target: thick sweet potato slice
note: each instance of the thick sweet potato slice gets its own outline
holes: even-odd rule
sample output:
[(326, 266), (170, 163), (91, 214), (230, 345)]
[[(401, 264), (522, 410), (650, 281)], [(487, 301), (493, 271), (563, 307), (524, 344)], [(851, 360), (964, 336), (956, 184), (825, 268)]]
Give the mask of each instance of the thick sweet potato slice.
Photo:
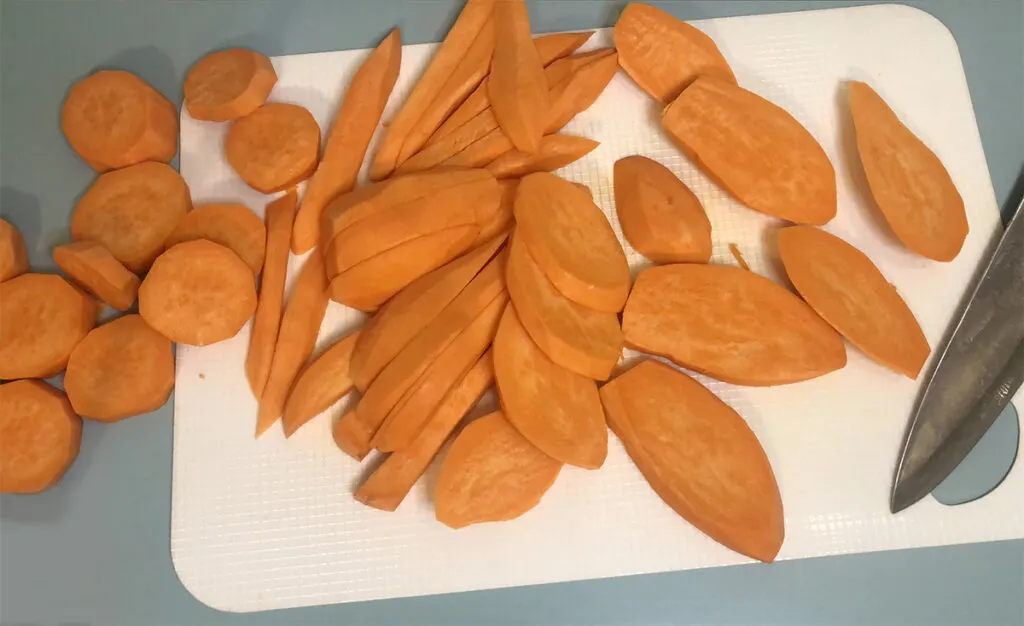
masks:
[(767, 279), (736, 267), (715, 265), (681, 264), (656, 267), (642, 271), (637, 278), (623, 312), (622, 327), (627, 345), (641, 351), (666, 357), (682, 366), (730, 383), (757, 386), (780, 385), (814, 378), (844, 367), (846, 363), (845, 345), (838, 334), (798, 297)]
[(226, 160), (247, 185), (262, 193), (268, 194), (284, 190), (295, 185), (309, 177), (318, 166), (321, 136), (319, 126), (310, 112), (300, 105), (270, 101), (232, 124), (225, 138), (224, 151)]
[(544, 134), (554, 133), (560, 130), (579, 113), (588, 109), (602, 93), (618, 70), (617, 54), (612, 50), (609, 54), (603, 54), (572, 73), (563, 85), (551, 91), (551, 102), (548, 113)]
[(110, 306), (121, 311), (129, 309), (135, 301), (141, 280), (126, 268), (105, 248), (99, 243), (88, 241), (67, 244), (54, 248), (53, 257), (55, 262), (71, 279)]
[(233, 48), (209, 53), (190, 68), (184, 83), (184, 105), (193, 119), (218, 122), (229, 121), (249, 114), (265, 103), (278, 78), (270, 59), (255, 51), (242, 48)]
[(550, 107), (547, 84), (542, 63), (530, 35), (530, 22), (525, 0), (495, 0), (493, 21), (495, 30), (494, 54), (488, 86), (492, 109), (503, 132), (518, 150), (529, 153), (537, 152), (546, 125), (547, 113)]
[(415, 484), (423, 474), (456, 426), (473, 407), (494, 380), (494, 371), (491, 353), (487, 352), (476, 363), (448, 392), (440, 404), (430, 417), (420, 433), (408, 446), (389, 455), (385, 460), (358, 489), (355, 494), (355, 499), (378, 510), (395, 511)]
[(599, 146), (599, 142), (586, 138), (567, 135), (553, 134), (542, 138), (536, 151), (531, 154), (517, 150), (511, 150), (499, 156), (485, 167), (498, 179), (526, 176), (536, 172), (548, 172), (561, 168), (582, 158)]
[(501, 192), (501, 199), (496, 208), (491, 214), (480, 222), (480, 233), (478, 237), (478, 243), (489, 241), (501, 234), (506, 234), (514, 224), (514, 202), (518, 187), (519, 179), (504, 179), (499, 181)]
[(737, 552), (764, 562), (774, 561), (784, 540), (784, 513), (778, 486), (769, 461), (755, 435), (740, 415), (692, 378), (660, 362), (646, 360), (602, 387), (600, 394), (612, 429), (621, 440), (627, 452), (658, 495), (681, 516), (715, 541)]
[(612, 227), (589, 193), (558, 177), (547, 173), (535, 173), (521, 179), (515, 201), (516, 237), (522, 239), (531, 255), (548, 279), (561, 294), (577, 303), (598, 311), (617, 312), (622, 309), (629, 291), (631, 277), (626, 257)]
[(531, 255), (521, 237), (517, 233), (512, 240), (508, 262), (507, 279), (509, 293), (520, 320), (532, 339), (552, 361), (572, 371), (596, 380), (606, 380), (620, 357), (623, 338), (616, 314), (609, 312), (600, 312), (578, 304), (566, 298), (552, 285)]
[(542, 453), (514, 429), (499, 411), (472, 422), (456, 438), (442, 464), (435, 492), (435, 511), (437, 520), (452, 528), (460, 528), (477, 523), (515, 519), (535, 507), (557, 478), (563, 464)]
[(552, 361), (535, 344), (521, 324), (512, 305), (506, 308), (494, 341), (494, 366), (497, 385), (506, 417), (523, 436), (546, 454), (561, 462), (590, 469), (602, 467), (607, 454), (607, 428), (595, 381), (563, 368)]
[(352, 352), (359, 336), (359, 330), (342, 338), (308, 364), (296, 380), (288, 395), (282, 418), (285, 436), (289, 437), (309, 420), (326, 410), (350, 391), (354, 385), (350, 376), (350, 361)]
[(713, 40), (700, 30), (655, 7), (637, 2), (632, 2), (626, 6), (614, 28), (613, 39), (619, 55), (619, 63), (629, 76), (645, 91), (663, 104), (668, 105), (691, 83), (700, 76), (709, 75), (735, 84), (736, 80), (729, 65)]
[(196, 239), (204, 239), (218, 243), (234, 251), (252, 270), (254, 275), (258, 275), (263, 267), (267, 235), (263, 220), (246, 206), (236, 203), (208, 204), (197, 207), (183, 217), (165, 245), (171, 247), (179, 243)]
[(663, 113), (662, 123), (668, 134), (697, 165), (742, 203), (757, 211), (793, 222), (823, 225), (835, 216), (837, 205), (835, 173), (827, 155), (812, 135), (786, 111), (761, 97), (730, 82), (705, 76), (693, 82)]
[(57, 483), (76, 458), (80, 447), (82, 423), (63, 393), (41, 381), (21, 380), (0, 385), (0, 435), (4, 444), (0, 447), (0, 493), (38, 493)]
[(851, 81), (849, 85), (849, 102), (854, 124), (859, 155), (874, 200), (897, 237), (911, 251), (937, 261), (950, 261), (957, 256), (967, 236), (969, 229), (963, 200), (945, 167), (934, 153), (902, 123), (885, 101), (866, 83)]
[(29, 268), (29, 263), (23, 238), (18, 230), (6, 220), (0, 219), (0, 282), (8, 280), (27, 272)]
[(897, 291), (865, 254), (840, 238), (812, 227), (794, 226), (779, 231), (779, 251), (788, 276), (804, 300), (823, 318), (852, 343), (881, 364), (912, 379), (916, 378), (930, 352), (930, 347), (915, 317)]
[(655, 263), (707, 263), (712, 255), (711, 224), (699, 200), (687, 186), (663, 165), (647, 157), (636, 155), (619, 159), (614, 166), (614, 189), (617, 216), (625, 238), (636, 250)]

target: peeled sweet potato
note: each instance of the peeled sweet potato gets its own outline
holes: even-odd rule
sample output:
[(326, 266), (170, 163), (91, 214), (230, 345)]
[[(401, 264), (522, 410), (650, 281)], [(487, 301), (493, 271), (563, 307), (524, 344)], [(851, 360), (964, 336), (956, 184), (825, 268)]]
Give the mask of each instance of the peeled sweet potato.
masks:
[(551, 101), (548, 112), (545, 130), (547, 134), (558, 132), (578, 114), (591, 106), (603, 92), (618, 70), (618, 59), (614, 51), (602, 54), (572, 72), (562, 84), (551, 90)]
[(82, 421), (73, 411), (69, 402), (62, 392), (41, 381), (31, 380), (20, 380), (0, 385), (0, 432), (3, 436), (3, 443), (0, 447), (0, 493), (38, 493), (56, 484), (77, 457), (80, 448)]
[(757, 438), (740, 415), (689, 376), (657, 361), (646, 360), (602, 387), (600, 394), (612, 429), (621, 440), (627, 452), (657, 494), (681, 516), (715, 541), (737, 552), (764, 562), (774, 561), (784, 540), (784, 516), (780, 492), (769, 461)]
[(285, 435), (289, 437), (309, 420), (327, 409), (351, 390), (353, 386), (350, 374), (350, 361), (352, 352), (359, 336), (359, 331), (347, 335), (336, 342), (305, 367), (292, 385), (285, 404), (282, 419)]
[(553, 134), (542, 137), (535, 152), (530, 153), (517, 150), (511, 150), (500, 155), (487, 165), (486, 169), (499, 179), (524, 176), (537, 172), (548, 172), (561, 168), (582, 158), (598, 147), (600, 143), (589, 138), (558, 134)]
[(369, 442), (373, 433), (363, 423), (358, 417), (357, 406), (349, 409), (334, 425), (332, 429), (332, 437), (337, 447), (343, 452), (358, 461), (362, 461), (371, 449)]
[(780, 385), (814, 378), (844, 367), (846, 363), (845, 345), (839, 335), (799, 298), (766, 278), (732, 266), (681, 264), (655, 267), (642, 271), (637, 278), (623, 312), (622, 329), (627, 345), (640, 351), (666, 357), (684, 367), (730, 383), (755, 386)]
[(530, 22), (527, 7), (524, 0), (497, 0), (494, 4), (493, 26), (495, 30), (494, 53), (488, 86), (492, 109), (503, 132), (518, 150), (528, 153), (537, 152), (546, 124), (546, 118), (550, 107), (548, 88), (542, 63), (530, 35)]
[(29, 264), (24, 241), (19, 231), (6, 220), (0, 219), (0, 283), (27, 272), (29, 268)]

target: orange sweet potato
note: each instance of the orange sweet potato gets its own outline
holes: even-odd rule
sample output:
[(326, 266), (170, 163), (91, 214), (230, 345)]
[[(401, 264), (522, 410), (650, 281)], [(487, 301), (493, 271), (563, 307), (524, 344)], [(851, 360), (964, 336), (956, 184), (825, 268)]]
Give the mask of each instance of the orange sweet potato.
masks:
[(730, 82), (703, 75), (693, 82), (663, 113), (662, 123), (670, 138), (711, 177), (742, 203), (757, 211), (793, 222), (824, 225), (835, 216), (837, 205), (835, 173), (827, 155), (812, 135), (786, 111), (765, 99)]
[(624, 236), (635, 249), (653, 262), (662, 264), (690, 262), (707, 263), (712, 254), (711, 225), (701, 203), (691, 190), (666, 167), (648, 157), (634, 155), (617, 160), (614, 166), (614, 189), (617, 216)]
[(480, 140), (497, 132), (498, 124), (492, 110), (488, 108), (445, 137), (425, 147), (402, 164), (396, 171), (400, 174), (410, 173), (427, 170), (453, 158)]
[(38, 493), (57, 483), (77, 457), (80, 445), (82, 421), (73, 411), (65, 395), (42, 381), (21, 380), (0, 385), (0, 431), (3, 435), (3, 444), (0, 448), (0, 493)]
[(494, 370), (490, 352), (484, 354), (468, 372), (450, 389), (438, 407), (429, 418), (419, 435), (408, 446), (389, 455), (384, 461), (355, 492), (355, 499), (378, 510), (395, 511), (415, 483), (420, 478), (459, 422), (473, 407), (494, 380)]
[(266, 245), (267, 233), (263, 220), (246, 206), (236, 203), (214, 204), (198, 206), (183, 217), (165, 245), (171, 247), (181, 242), (199, 239), (205, 239), (222, 245), (232, 250), (250, 267), (254, 275), (258, 275), (263, 267)]
[(191, 67), (184, 81), (184, 104), (191, 117), (198, 120), (221, 122), (233, 120), (249, 114), (265, 103), (278, 78), (270, 59), (255, 51), (242, 48), (234, 48), (209, 53)]
[(557, 478), (563, 464), (542, 453), (514, 429), (499, 411), (472, 422), (456, 438), (442, 464), (434, 496), (436, 518), (447, 526), (458, 529), (476, 523), (511, 520), (520, 516), (535, 507)]
[(737, 552), (764, 562), (773, 562), (784, 540), (784, 513), (778, 486), (769, 461), (757, 438), (740, 415), (692, 378), (660, 362), (646, 360), (602, 387), (600, 394), (612, 429), (622, 441), (627, 452), (657, 494), (681, 516), (715, 541)]
[(642, 271), (637, 278), (623, 312), (622, 329), (627, 345), (641, 351), (666, 357), (682, 366), (730, 383), (757, 386), (780, 385), (814, 378), (844, 367), (846, 363), (845, 345), (838, 334), (809, 307), (791, 292), (760, 276), (732, 266), (681, 264), (656, 267)]
[(878, 362), (912, 379), (916, 378), (930, 352), (930, 347), (914, 315), (895, 289), (866, 255), (840, 238), (812, 227), (794, 226), (779, 231), (779, 251), (788, 276), (804, 300), (823, 318), (852, 343)]
[(445, 167), (464, 168), (471, 168), (484, 167), (502, 155), (515, 149), (511, 141), (499, 128), (495, 128), (485, 135), (472, 143), (453, 156), (444, 160), (440, 165)]
[(480, 230), (478, 237), (478, 243), (492, 240), (496, 236), (506, 233), (511, 229), (514, 221), (514, 202), (518, 187), (519, 179), (504, 179), (498, 181), (501, 192), (501, 198), (495, 210), (488, 216), (479, 222)]
[(551, 361), (535, 344), (521, 324), (513, 306), (507, 306), (494, 340), (494, 366), (497, 385), (506, 417), (523, 436), (547, 455), (561, 462), (590, 469), (602, 467), (607, 454), (607, 429), (596, 383), (592, 380), (564, 368)]
[(548, 280), (527, 249), (526, 244), (517, 232), (513, 237), (510, 249), (507, 274), (508, 291), (520, 320), (532, 339), (551, 360), (569, 370), (596, 380), (606, 380), (620, 357), (623, 338), (615, 313), (597, 311), (578, 304), (563, 296)]
[(0, 219), (0, 282), (11, 279), (28, 271), (29, 263), (23, 238), (18, 230), (6, 220)]
[(359, 337), (359, 330), (347, 335), (335, 343), (307, 365), (297, 378), (289, 393), (284, 409), (282, 420), (285, 436), (289, 437), (308, 421), (327, 409), (350, 391), (354, 385), (350, 376), (350, 361), (353, 349)]
[(351, 408), (336, 421), (332, 429), (332, 437), (337, 447), (343, 452), (358, 461), (362, 461), (371, 449), (369, 441), (372, 434), (358, 417), (357, 406)]
[(53, 251), (54, 261), (74, 282), (112, 307), (122, 311), (129, 309), (135, 301), (140, 283), (139, 278), (120, 263), (100, 244), (93, 242), (78, 242), (56, 247)]
[(637, 2), (632, 2), (626, 6), (614, 27), (613, 40), (619, 55), (619, 62), (628, 75), (645, 91), (663, 104), (668, 105), (691, 83), (699, 76), (712, 76), (732, 83), (736, 82), (732, 70), (713, 40), (700, 30), (655, 7)]
[(312, 114), (303, 107), (289, 103), (269, 102), (232, 124), (225, 138), (224, 152), (227, 161), (244, 182), (257, 191), (268, 194), (283, 190), (295, 185), (309, 177), (317, 167), (320, 147), (320, 129)]
[(885, 101), (866, 83), (851, 81), (849, 85), (849, 102), (854, 124), (859, 155), (874, 200), (897, 237), (911, 251), (937, 261), (950, 261), (957, 256), (967, 236), (969, 229), (963, 200), (946, 169), (936, 155), (902, 123)]
[(555, 133), (560, 130), (579, 113), (589, 108), (598, 98), (615, 75), (618, 69), (617, 55), (613, 50), (605, 54), (602, 50), (593, 60), (574, 70), (560, 86), (551, 89), (551, 101), (546, 120), (545, 134)]
[(485, 167), (498, 179), (524, 176), (537, 172), (548, 172), (561, 168), (582, 158), (599, 146), (599, 142), (586, 138), (567, 135), (554, 134), (545, 136), (541, 139), (535, 152), (529, 153), (517, 150), (512, 150), (500, 155)]

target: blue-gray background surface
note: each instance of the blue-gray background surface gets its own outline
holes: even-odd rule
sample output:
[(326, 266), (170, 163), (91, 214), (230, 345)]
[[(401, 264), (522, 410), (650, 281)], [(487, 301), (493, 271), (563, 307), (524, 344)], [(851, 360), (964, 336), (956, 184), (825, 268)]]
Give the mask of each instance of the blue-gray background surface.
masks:
[[(726, 624), (971, 624), (1024, 625), (1024, 541), (841, 557), (444, 596), (241, 615), (218, 613), (195, 601), (177, 581), (169, 555), (170, 484), (172, 417), (169, 405), (155, 413), (112, 426), (86, 423), (79, 458), (59, 486), (37, 497), (0, 497), (0, 622), (4, 624), (74, 624), (150, 626), (169, 624), (436, 624), (441, 625)], [(436, 41), (444, 34), (459, 5), (453, 0), (329, 0), (128, 2), (51, 0), (0, 0), (0, 211), (23, 232), (36, 267), (51, 267), (49, 248), (66, 240), (70, 208), (94, 176), (65, 144), (58, 127), (59, 106), (70, 83), (99, 67), (120, 67), (137, 73), (179, 104), (184, 73), (196, 59), (215, 47), (246, 46), (274, 55), (372, 46), (396, 23), (406, 43)], [(935, 15), (950, 28), (959, 44), (996, 193), (1004, 204), (1024, 161), (1024, 2), (1020, 0), (922, 0), (910, 3)], [(625, 2), (617, 0), (544, 0), (529, 3), (537, 32), (611, 26)], [(658, 3), (684, 20), (798, 10), (857, 3), (794, 1), (711, 1)]]

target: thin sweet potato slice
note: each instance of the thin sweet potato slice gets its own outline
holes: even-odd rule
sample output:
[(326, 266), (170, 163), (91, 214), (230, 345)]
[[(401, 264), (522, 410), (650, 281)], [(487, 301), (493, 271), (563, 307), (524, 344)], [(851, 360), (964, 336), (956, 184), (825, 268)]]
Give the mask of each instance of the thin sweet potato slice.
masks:
[(308, 421), (323, 412), (349, 392), (354, 387), (350, 374), (350, 361), (353, 349), (359, 337), (359, 330), (347, 335), (335, 343), (307, 365), (297, 378), (289, 393), (284, 409), (282, 420), (285, 436), (289, 437)]
[(811, 379), (842, 368), (846, 363), (845, 345), (839, 335), (808, 306), (791, 292), (763, 277), (732, 266), (681, 264), (656, 267), (642, 271), (637, 278), (623, 312), (622, 329), (627, 345), (641, 351), (666, 357), (684, 367), (730, 383), (755, 386), (779, 385)]
[(692, 378), (660, 362), (646, 360), (602, 387), (600, 393), (611, 427), (622, 442), (627, 452), (657, 494), (677, 513), (712, 539), (730, 549), (763, 562), (772, 562), (781, 548), (785, 532), (782, 500), (770, 462), (755, 435), (740, 415)]
[(929, 344), (912, 312), (894, 287), (864, 253), (832, 234), (808, 226), (793, 226), (779, 231), (779, 251), (788, 276), (799, 293), (812, 308), (847, 339), (877, 362), (915, 380), (930, 352)]
[(292, 243), (293, 251), (297, 254), (305, 253), (318, 243), (322, 212), (329, 202), (338, 195), (352, 190), (368, 147), (398, 77), (401, 61), (401, 40), (399, 30), (395, 27), (360, 67), (348, 87), (325, 144), (324, 154), (310, 181), (295, 221)]
[(415, 483), (422, 475), (460, 421), (477, 403), (486, 390), (494, 382), (494, 370), (491, 353), (487, 352), (475, 364), (448, 392), (440, 404), (430, 417), (420, 433), (410, 445), (389, 455), (384, 461), (356, 491), (355, 499), (371, 507), (381, 510), (392, 511), (396, 510)]
[(500, 179), (525, 176), (537, 172), (548, 172), (561, 168), (582, 158), (598, 147), (600, 143), (589, 138), (558, 134), (544, 136), (540, 141), (537, 150), (531, 153), (516, 150), (512, 150), (499, 156), (485, 167), (496, 177)]
[(320, 129), (315, 119), (307, 109), (298, 105), (278, 102), (269, 102), (232, 124), (225, 138), (224, 152), (227, 161), (244, 182), (257, 191), (268, 194), (284, 190), (295, 185), (309, 177), (317, 167), (320, 148)]
[(358, 461), (362, 461), (371, 449), (369, 441), (372, 434), (358, 417), (357, 406), (349, 409), (334, 425), (332, 429), (332, 437), (337, 447), (343, 452)]
[(546, 116), (549, 109), (548, 87), (540, 57), (530, 35), (530, 24), (528, 10), (524, 0), (495, 0), (493, 20), (495, 31), (494, 53), (488, 87), (492, 110), (503, 132), (518, 150), (530, 153), (537, 151), (546, 125)]
[(823, 225), (835, 216), (837, 205), (835, 172), (827, 155), (812, 135), (786, 111), (765, 99), (732, 83), (703, 75), (693, 82), (663, 113), (662, 123), (669, 136), (698, 166), (742, 203), (757, 211), (792, 222)]
[(634, 155), (617, 160), (614, 166), (614, 189), (617, 216), (625, 238), (640, 253), (655, 263), (708, 263), (712, 253), (711, 224), (699, 200), (689, 188), (666, 167), (648, 157)]
[(700, 76), (709, 75), (735, 84), (736, 80), (729, 65), (713, 40), (700, 30), (655, 7), (637, 2), (632, 2), (626, 6), (615, 25), (613, 33), (614, 44), (619, 54), (619, 63), (629, 76), (646, 92), (663, 104), (668, 105), (691, 83)]
[(109, 251), (97, 242), (77, 242), (56, 247), (53, 251), (54, 261), (71, 279), (110, 306), (121, 311), (129, 309), (135, 301), (141, 280), (117, 261)]
[(395, 172), (403, 174), (427, 170), (451, 159), (477, 142), (497, 131), (499, 126), (492, 110), (488, 108), (458, 129), (440, 140), (425, 147), (406, 161)]
[(531, 255), (519, 234), (514, 234), (510, 248), (507, 275), (508, 291), (520, 320), (532, 339), (550, 359), (562, 367), (596, 380), (606, 380), (620, 357), (623, 339), (616, 313), (596, 311), (578, 304), (565, 297), (552, 285)]
[(546, 120), (545, 134), (558, 132), (578, 114), (588, 109), (603, 92), (618, 70), (617, 55), (613, 50), (606, 54), (602, 54), (574, 71), (563, 84), (551, 90), (551, 101)]
[(234, 251), (251, 269), (254, 275), (259, 275), (263, 267), (266, 245), (267, 233), (263, 220), (246, 206), (236, 203), (216, 203), (202, 205), (189, 212), (179, 222), (177, 227), (165, 243), (168, 248), (182, 242), (198, 239), (205, 239), (222, 245)]
[(278, 78), (270, 59), (256, 51), (242, 48), (233, 48), (209, 53), (191, 67), (184, 81), (184, 105), (193, 119), (219, 122), (230, 121), (249, 114), (265, 103)]
[(84, 417), (104, 422), (114, 422), (156, 410), (166, 403), (175, 384), (175, 363), (171, 341), (152, 328), (137, 313), (121, 317), (94, 329), (76, 346), (70, 357), (64, 379), (65, 391), (76, 413)]
[(23, 238), (18, 230), (6, 220), (0, 219), (0, 283), (29, 271), (29, 263)]
[(607, 454), (607, 429), (596, 383), (592, 380), (555, 364), (534, 343), (519, 320), (512, 305), (506, 307), (493, 346), (495, 376), (505, 416), (524, 437), (547, 455), (563, 463), (591, 469), (602, 467)]
[(0, 493), (38, 493), (56, 484), (77, 457), (80, 445), (82, 423), (63, 393), (41, 381), (21, 380), (0, 385), (0, 440), (4, 441), (0, 449)]
[(460, 152), (442, 162), (440, 166), (459, 168), (477, 168), (486, 166), (502, 155), (515, 149), (511, 141), (499, 128), (495, 128), (483, 137), (475, 141)]
[(517, 518), (535, 507), (558, 477), (562, 464), (541, 452), (514, 429), (499, 411), (470, 423), (456, 438), (442, 464), (435, 492), (435, 511), (437, 520), (454, 529), (482, 522), (505, 521)]
[(859, 155), (874, 200), (898, 239), (910, 250), (933, 260), (947, 262), (957, 257), (969, 231), (963, 200), (945, 167), (935, 154), (901, 122), (895, 113), (866, 82), (849, 81), (849, 103), (854, 124)]
[(519, 179), (504, 179), (498, 181), (501, 192), (501, 198), (495, 210), (488, 216), (479, 222), (480, 230), (478, 237), (478, 244), (491, 240), (499, 235), (507, 233), (514, 224), (514, 202), (518, 187)]

